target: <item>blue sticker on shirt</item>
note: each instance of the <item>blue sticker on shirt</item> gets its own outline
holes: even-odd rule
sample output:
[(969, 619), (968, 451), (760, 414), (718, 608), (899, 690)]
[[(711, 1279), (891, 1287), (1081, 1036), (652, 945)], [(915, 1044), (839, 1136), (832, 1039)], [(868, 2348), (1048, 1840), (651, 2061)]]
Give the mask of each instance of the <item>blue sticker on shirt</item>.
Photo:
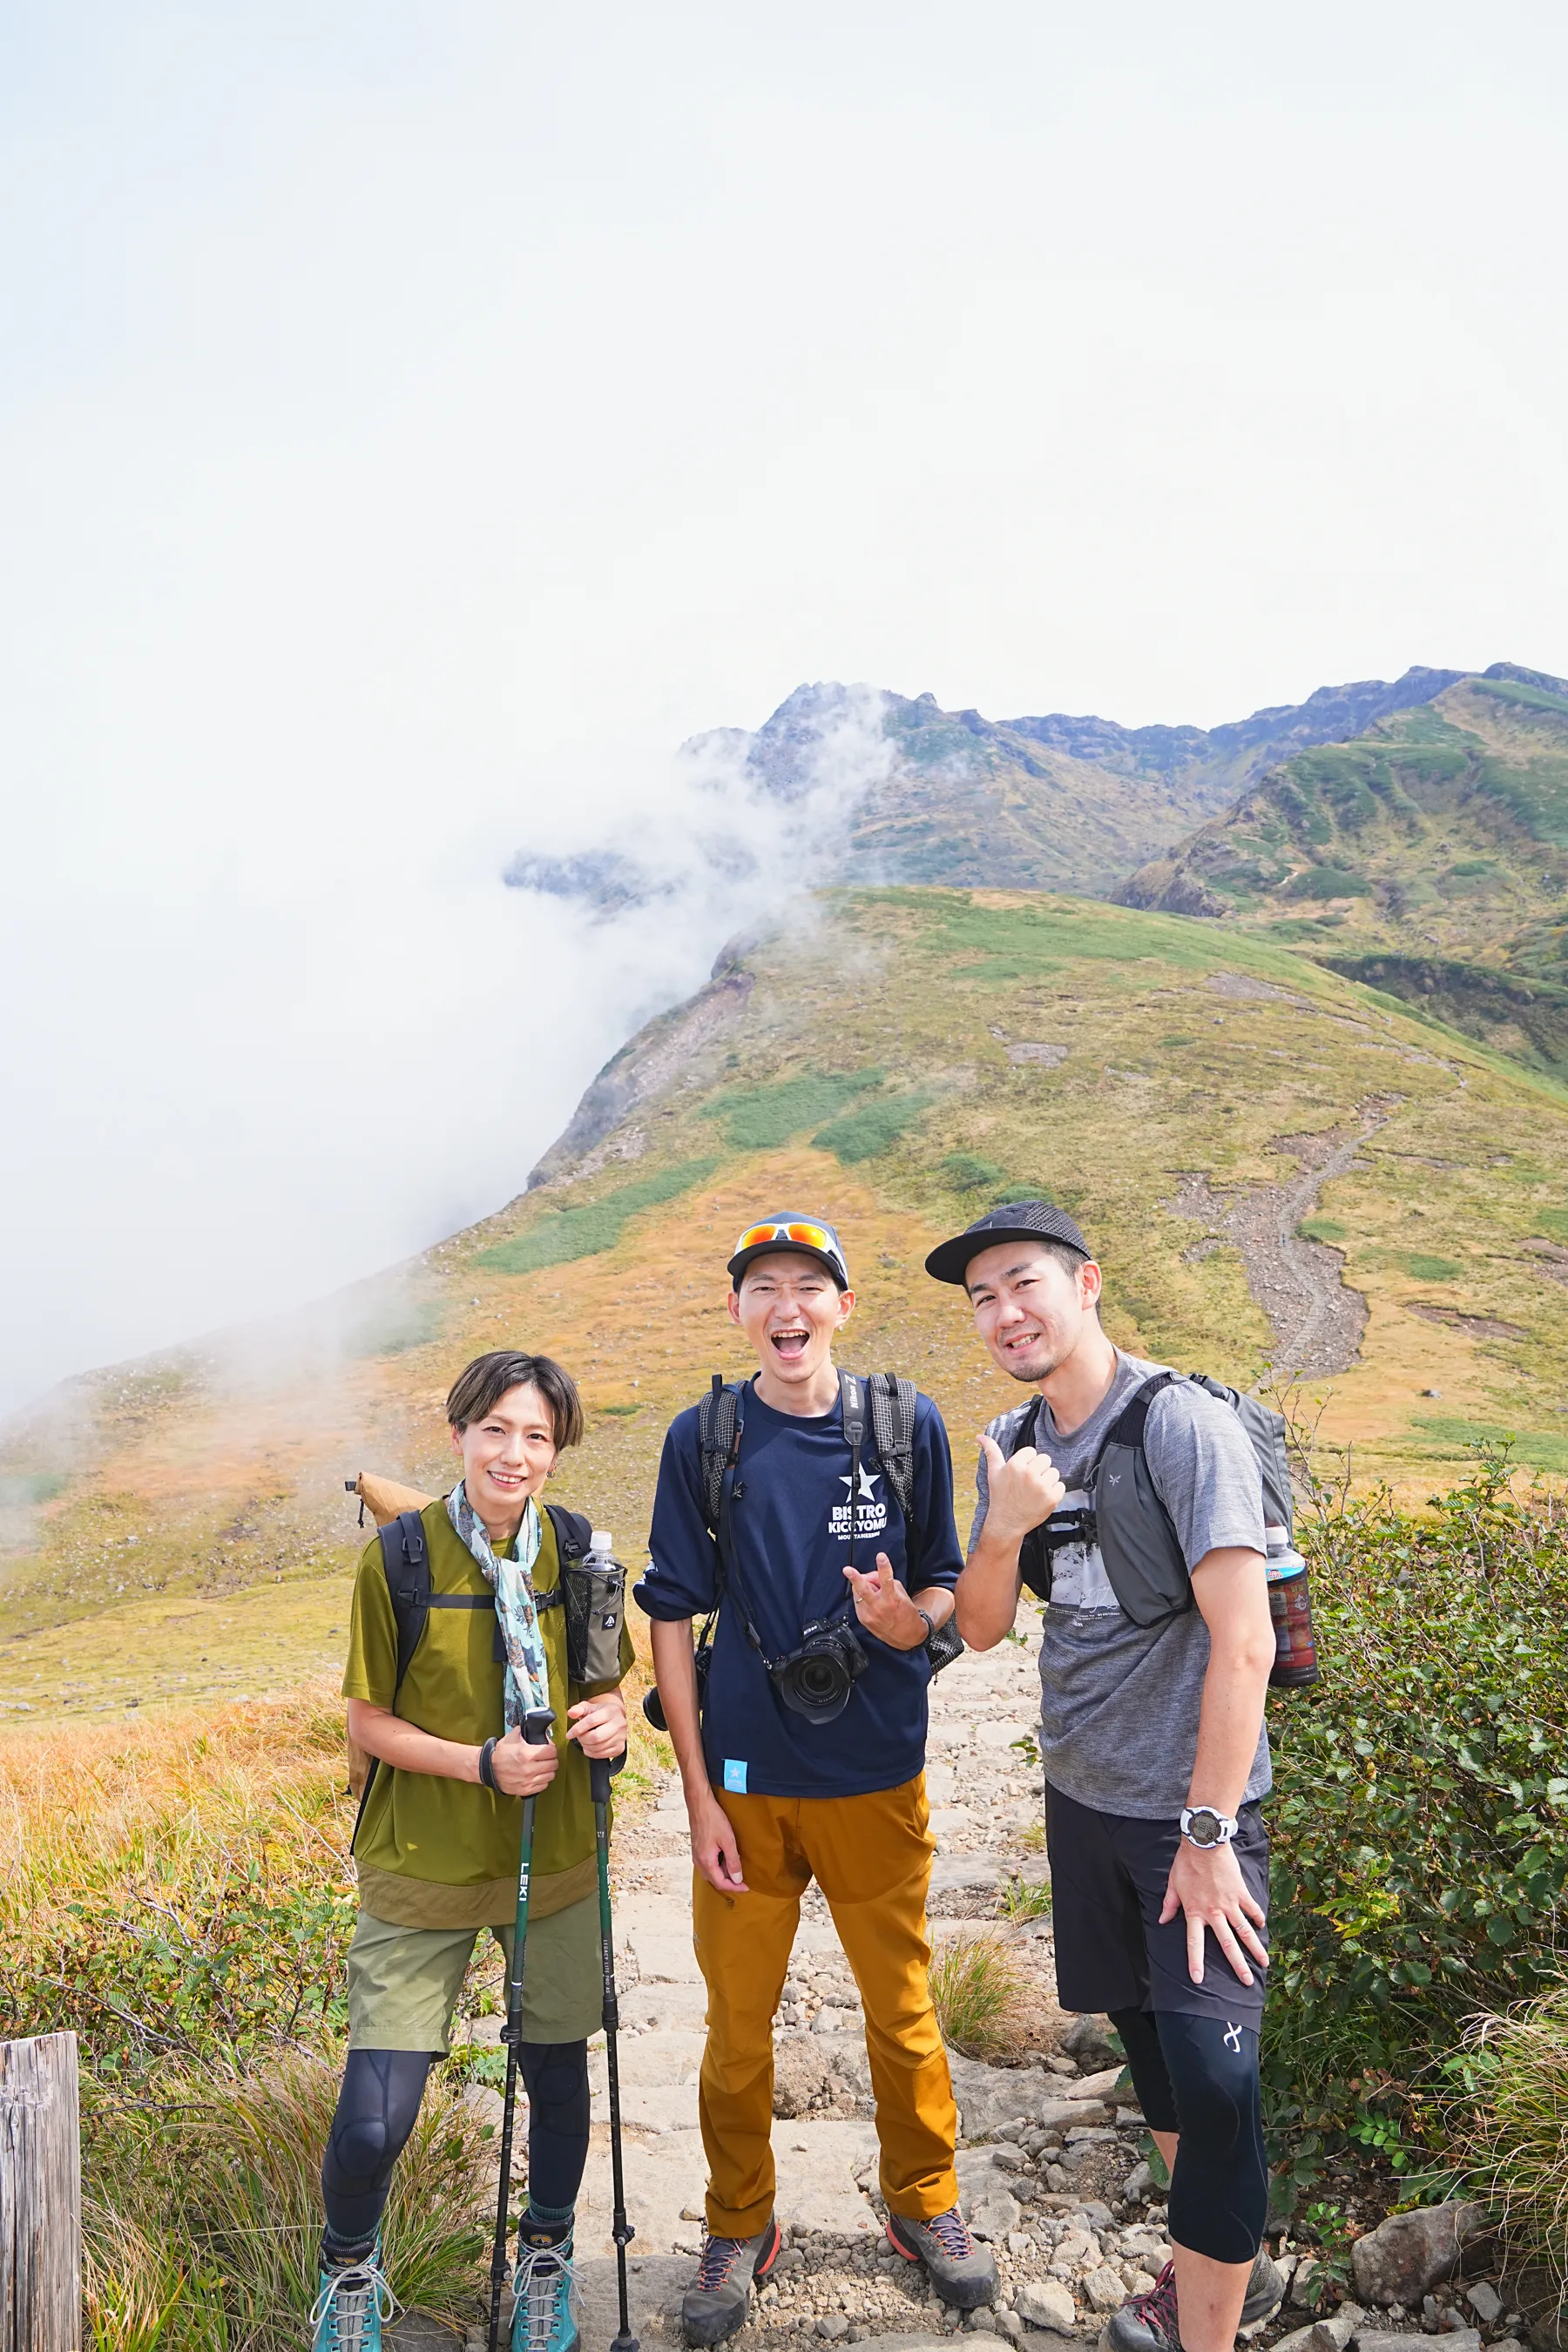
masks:
[(745, 1760), (726, 1759), (723, 1769), (723, 1784), (726, 1790), (745, 1793), (747, 1786), (747, 1764)]

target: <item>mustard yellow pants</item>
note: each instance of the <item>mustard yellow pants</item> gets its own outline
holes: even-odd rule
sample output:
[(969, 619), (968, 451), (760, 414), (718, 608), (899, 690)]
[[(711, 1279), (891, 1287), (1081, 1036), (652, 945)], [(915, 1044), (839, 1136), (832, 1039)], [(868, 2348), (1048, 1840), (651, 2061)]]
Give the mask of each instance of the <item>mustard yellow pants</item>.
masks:
[(822, 1888), (860, 1993), (876, 2110), (882, 2195), (889, 2211), (923, 2220), (951, 2209), (958, 2199), (953, 2154), (957, 2117), (946, 2055), (931, 2000), (925, 1910), (933, 1845), (922, 1776), (889, 1790), (827, 1800), (798, 1800), (714, 1790), (737, 1835), (748, 1893), (726, 1895), (694, 1873), (694, 1942), (708, 1991), (708, 2035), (700, 2080), (700, 2119), (710, 2173), (705, 2215), (712, 2235), (750, 2236), (763, 2230), (774, 2206), (775, 2174), (771, 2147), (773, 2087), (773, 2024), (798, 1924), (801, 1897), (814, 1878)]

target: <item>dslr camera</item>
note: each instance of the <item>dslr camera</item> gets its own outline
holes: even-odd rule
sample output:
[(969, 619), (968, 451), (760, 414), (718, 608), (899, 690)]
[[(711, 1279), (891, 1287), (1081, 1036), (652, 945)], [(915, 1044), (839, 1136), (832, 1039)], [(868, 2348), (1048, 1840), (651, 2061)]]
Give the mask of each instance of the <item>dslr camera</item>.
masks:
[(837, 1718), (847, 1704), (856, 1682), (867, 1671), (868, 1655), (848, 1622), (840, 1619), (830, 1623), (817, 1619), (804, 1626), (800, 1645), (787, 1655), (768, 1664), (768, 1673), (780, 1699), (794, 1711), (814, 1723), (824, 1724)]

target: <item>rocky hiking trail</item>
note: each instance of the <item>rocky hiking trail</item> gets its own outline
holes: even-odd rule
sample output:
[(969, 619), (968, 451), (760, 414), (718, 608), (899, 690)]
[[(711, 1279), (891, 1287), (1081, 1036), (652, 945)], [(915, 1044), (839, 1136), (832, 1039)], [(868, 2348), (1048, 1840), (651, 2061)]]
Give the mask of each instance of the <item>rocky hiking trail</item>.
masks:
[[(1036, 2352), (1091, 2344), (1127, 2294), (1147, 2290), (1168, 2254), (1164, 2209), (1142, 2155), (1146, 2131), (1098, 2020), (1067, 2018), (1055, 2005), (1049, 1913), (1009, 1925), (1002, 1911), (1014, 1881), (1035, 1886), (1045, 1878), (1037, 1768), (1025, 1742), (1037, 1723), (1037, 1630), (985, 1655), (967, 1652), (933, 1685), (928, 1783), (937, 1849), (931, 1903), (932, 1942), (990, 1926), (1004, 1934), (1033, 1988), (1022, 2063), (993, 2065), (952, 2054), (960, 2116), (959, 2184), (965, 2216), (993, 2243), (1002, 2281), (998, 2305), (961, 2319), (931, 2295), (922, 2273), (893, 2253), (885, 2237), (861, 2010), (824, 1898), (808, 1892), (776, 2029), (774, 2150), (784, 2252), (733, 2344), (743, 2352), (818, 2352), (826, 2342), (917, 2352), (962, 2332), (994, 2335)], [(705, 2167), (696, 2108), (706, 1997), (690, 1941), (689, 1840), (679, 1781), (672, 1774), (654, 1806), (627, 1811), (615, 1833), (614, 1864), (626, 2197), (636, 2236), (628, 2261), (633, 2329), (646, 2347), (680, 2347), (679, 2302), (701, 2242)], [(595, 2130), (576, 2228), (584, 2352), (605, 2352), (617, 2328), (605, 2058), (602, 2037), (591, 2045)], [(1303, 2264), (1300, 2304), (1284, 2311), (1268, 2333), (1290, 2338), (1289, 2352), (1347, 2352), (1360, 2312), (1312, 2321), (1321, 2287)], [(461, 2338), (409, 2316), (388, 2334), (402, 2352), (448, 2350)], [(1503, 2336), (1501, 2304), (1494, 2294), (1489, 2337)], [(1367, 2329), (1360, 2352), (1392, 2352)], [(1479, 2333), (1449, 2351), (1481, 2352)], [(1479, 2315), (1450, 2313), (1450, 2330)]]

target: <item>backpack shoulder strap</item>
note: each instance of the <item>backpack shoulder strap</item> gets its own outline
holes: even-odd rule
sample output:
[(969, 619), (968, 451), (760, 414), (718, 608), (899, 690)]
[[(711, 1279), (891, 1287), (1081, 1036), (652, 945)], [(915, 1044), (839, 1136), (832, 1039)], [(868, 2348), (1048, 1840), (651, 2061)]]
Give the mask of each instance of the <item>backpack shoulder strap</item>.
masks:
[(1156, 1396), (1182, 1377), (1176, 1372), (1165, 1370), (1152, 1375), (1138, 1388), (1107, 1432), (1100, 1448), (1100, 1456), (1113, 1444), (1137, 1450), (1143, 1449), (1145, 1425), (1149, 1410)]
[(913, 1438), (918, 1397), (914, 1384), (889, 1371), (871, 1376), (867, 1385), (872, 1431), (878, 1458), (901, 1513), (905, 1527), (907, 1568), (912, 1582), (921, 1547), (914, 1509)]
[(738, 1459), (742, 1430), (741, 1383), (726, 1383), (721, 1374), (714, 1373), (710, 1389), (699, 1404), (699, 1433), (706, 1525), (716, 1537), (719, 1531), (725, 1475)]
[(554, 1530), (559, 1556), (563, 1566), (586, 1556), (592, 1546), (593, 1522), (586, 1517), (552, 1503), (545, 1503), (544, 1507)]
[(535, 1610), (542, 1612), (565, 1601), (565, 1571), (588, 1553), (592, 1545), (592, 1521), (587, 1517), (556, 1504), (546, 1503), (543, 1507), (555, 1535), (560, 1572), (556, 1587), (534, 1594)]
[(400, 1687), (426, 1627), (430, 1604), (431, 1577), (428, 1551), (422, 1518), (417, 1512), (405, 1511), (379, 1529), (384, 1568), (397, 1631), (396, 1685)]
[(1003, 1444), (1002, 1449), (1006, 1459), (1024, 1447), (1037, 1445), (1039, 1415), (1042, 1400), (1037, 1392), (1023, 1410), (1019, 1419)]

